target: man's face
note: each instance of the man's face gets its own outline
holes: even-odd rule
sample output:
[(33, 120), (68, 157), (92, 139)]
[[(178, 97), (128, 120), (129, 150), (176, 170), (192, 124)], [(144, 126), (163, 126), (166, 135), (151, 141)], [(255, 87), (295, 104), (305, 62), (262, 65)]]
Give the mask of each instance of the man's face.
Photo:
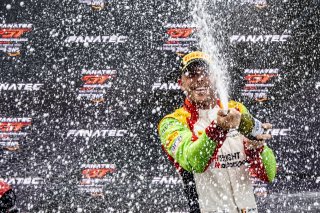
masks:
[(212, 103), (212, 102), (215, 98), (215, 92), (209, 78), (209, 76), (207, 68), (199, 66), (200, 67), (194, 67), (192, 71), (187, 71), (181, 75), (181, 84), (180, 86), (182, 90), (186, 93), (188, 99), (192, 102), (196, 104), (204, 105)]

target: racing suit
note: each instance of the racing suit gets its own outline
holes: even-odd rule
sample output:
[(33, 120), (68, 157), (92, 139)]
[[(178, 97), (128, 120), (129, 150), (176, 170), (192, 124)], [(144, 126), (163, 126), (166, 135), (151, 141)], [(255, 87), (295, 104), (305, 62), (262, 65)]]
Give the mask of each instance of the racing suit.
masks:
[[(242, 120), (240, 124), (239, 131), (235, 130), (229, 132), (216, 125), (217, 119), (217, 114), (220, 108), (219, 102), (213, 109), (204, 110), (198, 109), (194, 106), (186, 99), (183, 107), (164, 117), (159, 123), (158, 130), (162, 145), (170, 160), (172, 160), (179, 171), (187, 171), (193, 173), (200, 208), (202, 212), (214, 212), (218, 213), (223, 212), (233, 213), (240, 212), (257, 212), (257, 208), (253, 192), (253, 188), (249, 176), (253, 175), (264, 181), (271, 181), (275, 178), (276, 172), (276, 162), (275, 157), (271, 149), (266, 144), (262, 148), (254, 149), (249, 149), (244, 142), (244, 136), (240, 134), (242, 127)], [(245, 106), (240, 103), (231, 100), (228, 104), (228, 108), (236, 108), (242, 115), (249, 114)]]

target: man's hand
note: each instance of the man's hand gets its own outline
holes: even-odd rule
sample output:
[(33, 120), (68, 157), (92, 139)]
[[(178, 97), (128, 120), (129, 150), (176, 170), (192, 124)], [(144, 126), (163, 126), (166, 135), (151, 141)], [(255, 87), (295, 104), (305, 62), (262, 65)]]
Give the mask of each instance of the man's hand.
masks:
[(228, 114), (225, 114), (223, 110), (220, 110), (218, 111), (217, 124), (219, 126), (225, 130), (228, 130), (234, 128), (238, 128), (240, 124), (241, 118), (241, 113), (236, 110), (236, 109), (231, 108)]
[[(266, 134), (261, 134), (256, 136), (256, 140), (251, 140), (247, 138), (244, 139), (244, 141), (249, 149), (258, 149), (263, 147), (265, 143), (265, 140), (270, 139), (271, 139), (272, 136), (269, 134), (268, 134), (264, 133)], [(262, 126), (265, 131), (272, 128), (272, 125), (269, 123), (263, 123)]]

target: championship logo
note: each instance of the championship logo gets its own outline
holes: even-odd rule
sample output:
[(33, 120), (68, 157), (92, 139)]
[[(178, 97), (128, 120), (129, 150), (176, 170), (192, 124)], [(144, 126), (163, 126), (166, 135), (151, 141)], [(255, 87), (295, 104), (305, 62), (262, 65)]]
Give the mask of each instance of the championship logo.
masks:
[(164, 43), (162, 47), (156, 48), (158, 49), (166, 51), (170, 51), (175, 52), (179, 55), (183, 55), (186, 53), (191, 51), (191, 47), (193, 47), (198, 41), (198, 40), (195, 35), (195, 33), (197, 30), (195, 26), (194, 25), (186, 24), (169, 24), (165, 25), (165, 31), (164, 35), (163, 40)]
[(28, 133), (26, 132), (31, 125), (31, 118), (2, 118), (4, 117), (0, 118), (0, 145), (4, 150), (11, 151), (15, 151), (19, 149), (20, 147), (19, 145), (24, 138)]
[(83, 192), (88, 193), (92, 196), (97, 197), (104, 197), (105, 186), (115, 181), (113, 180), (112, 174), (116, 172), (116, 168), (115, 164), (82, 164), (81, 167), (81, 179), (78, 185), (78, 187), (79, 191)]
[(111, 87), (114, 80), (116, 79), (117, 75), (117, 71), (110, 68), (106, 68), (108, 69), (100, 70), (82, 70), (81, 74), (82, 74), (81, 80), (82, 82), (81, 88), (80, 86), (79, 90), (78, 99), (82, 99), (89, 100), (95, 103), (98, 103), (105, 102), (105, 98), (106, 90), (110, 88)]
[(99, 11), (103, 9), (107, 6), (107, 0), (79, 0), (79, 3), (83, 3), (88, 5), (91, 6), (92, 10), (97, 11)]
[(270, 88), (274, 87), (275, 82), (280, 79), (279, 78), (279, 69), (245, 69), (243, 79), (245, 84), (241, 92), (242, 95), (250, 98), (259, 102), (262, 102), (270, 100), (269, 93)]
[(28, 38), (24, 38), (25, 34), (31, 31), (32, 31), (32, 24), (0, 24), (0, 50), (10, 56), (17, 56), (21, 55), (20, 49), (22, 45), (22, 43), (28, 42)]

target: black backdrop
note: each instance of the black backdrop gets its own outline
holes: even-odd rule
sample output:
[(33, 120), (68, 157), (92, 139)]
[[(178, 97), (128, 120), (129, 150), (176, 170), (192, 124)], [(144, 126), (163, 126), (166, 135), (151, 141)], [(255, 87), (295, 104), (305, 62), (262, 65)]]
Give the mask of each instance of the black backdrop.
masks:
[[(189, 2), (177, 1), (79, 1), (75, 0), (53, 1), (30, 0), (26, 1), (2, 0), (0, 4), (0, 28), (1, 66), (0, 87), (1, 143), (0, 177), (11, 184), (17, 193), (18, 207), (23, 212), (178, 212), (188, 211), (179, 176), (162, 151), (156, 130), (159, 119), (181, 105), (183, 96), (175, 86), (179, 57), (182, 53), (193, 48), (194, 43), (183, 39), (196, 38), (196, 33), (183, 37), (180, 42), (170, 42), (169, 29), (178, 30), (182, 28), (192, 29)], [(273, 138), (268, 144), (276, 153), (278, 164), (278, 177), (275, 182), (267, 187), (269, 195), (258, 199), (260, 211), (280, 212), (294, 203), (283, 204), (279, 194), (317, 191), (319, 187), (319, 99), (320, 80), (319, 73), (319, 1), (266, 1), (240, 1), (213, 1), (209, 7), (213, 17), (220, 23), (216, 28), (231, 78), (230, 98), (243, 102), (258, 118), (274, 124)], [(11, 24), (29, 24), (30, 29), (20, 29), (26, 26), (8, 26)], [(166, 47), (184, 46), (185, 50), (166, 49)], [(251, 41), (248, 35), (255, 36), (256, 42)], [(97, 7), (101, 2), (105, 2), (105, 7)], [(268, 41), (265, 35), (274, 35)], [(317, 205), (312, 205), (308, 210), (312, 211)], [(285, 35), (284, 39), (279, 41), (280, 35)], [(268, 77), (264, 82), (261, 76)], [(19, 49), (10, 50), (12, 46)], [(12, 38), (19, 40), (5, 40)]]

